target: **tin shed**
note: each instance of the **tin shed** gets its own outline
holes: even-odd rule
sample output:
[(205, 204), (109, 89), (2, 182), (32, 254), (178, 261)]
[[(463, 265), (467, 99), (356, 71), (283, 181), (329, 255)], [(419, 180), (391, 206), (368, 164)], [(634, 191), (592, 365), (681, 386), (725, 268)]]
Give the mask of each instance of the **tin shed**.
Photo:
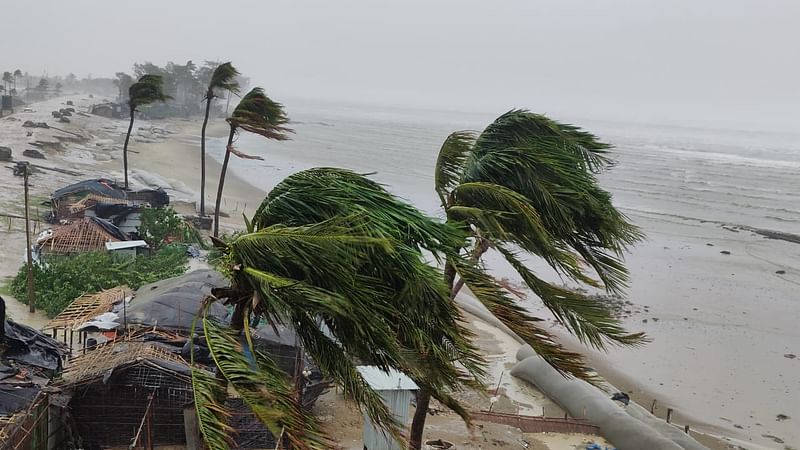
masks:
[[(359, 366), (358, 370), (369, 386), (380, 394), (384, 402), (400, 424), (408, 424), (410, 416), (409, 412), (411, 402), (418, 387), (413, 381), (401, 372), (394, 370), (386, 372), (375, 366)], [(380, 429), (374, 426), (369, 416), (365, 412), (364, 417), (363, 446), (365, 450), (404, 450), (402, 444)]]

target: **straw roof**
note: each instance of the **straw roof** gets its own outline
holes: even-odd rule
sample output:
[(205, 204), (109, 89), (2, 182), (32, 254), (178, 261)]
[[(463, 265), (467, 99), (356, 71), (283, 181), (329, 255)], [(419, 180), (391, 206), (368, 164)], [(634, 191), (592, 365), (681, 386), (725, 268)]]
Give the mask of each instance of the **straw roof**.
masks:
[(121, 340), (123, 341), (112, 341), (73, 359), (68, 367), (62, 374), (62, 383), (69, 385), (85, 384), (102, 377), (109, 371), (138, 363), (149, 364), (165, 370), (175, 371), (178, 376), (180, 371), (186, 371), (189, 367), (188, 363), (181, 357), (151, 342)]
[(59, 314), (46, 324), (42, 329), (74, 328), (82, 324), (88, 320), (101, 314), (111, 311), (113, 305), (122, 301), (127, 297), (132, 295), (133, 291), (127, 286), (120, 286), (92, 294), (86, 294), (81, 296), (76, 299)]
[(105, 243), (127, 240), (126, 235), (110, 222), (94, 217), (82, 219), (70, 224), (55, 228), (52, 235), (40, 243), (40, 247), (43, 253), (67, 255), (92, 251), (105, 250)]

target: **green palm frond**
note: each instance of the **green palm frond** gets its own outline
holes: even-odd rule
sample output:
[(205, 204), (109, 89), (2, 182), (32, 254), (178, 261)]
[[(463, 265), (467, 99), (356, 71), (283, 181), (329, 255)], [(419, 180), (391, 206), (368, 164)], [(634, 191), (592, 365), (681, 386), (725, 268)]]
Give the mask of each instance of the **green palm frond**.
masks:
[(581, 341), (598, 349), (605, 349), (607, 343), (622, 345), (639, 345), (646, 342), (643, 333), (627, 333), (619, 321), (611, 313), (608, 305), (601, 302), (598, 298), (590, 297), (568, 289), (555, 286), (539, 278), (522, 263), (514, 252), (501, 246), (496, 248), (520, 275), (528, 287), (540, 298), (542, 302), (553, 314), (557, 320), (561, 324)]
[(444, 226), (390, 193), (381, 185), (360, 174), (345, 169), (327, 168), (315, 168), (293, 174), (275, 186), (256, 211), (252, 220), (256, 229), (279, 223), (290, 225), (303, 225), (328, 220), (334, 217), (356, 216), (368, 219), (370, 224), (363, 232), (373, 235), (391, 237), (413, 247), (422, 247), (435, 252), (454, 247), (466, 237), (454, 227)]
[(502, 115), (486, 128), (479, 136), (476, 142), (474, 151), (478, 153), (512, 147), (528, 147), (532, 144), (539, 144), (534, 146), (541, 147), (543, 143), (551, 147), (556, 147), (571, 154), (580, 165), (579, 169), (596, 172), (605, 168), (611, 163), (606, 154), (611, 146), (600, 141), (593, 135), (582, 130), (578, 127), (558, 122), (540, 114), (536, 114), (525, 110), (512, 110)]
[[(302, 410), (300, 403), (287, 375), (265, 354), (255, 351), (247, 342), (244, 335), (228, 328), (224, 328), (204, 315), (203, 321), (204, 331), (212, 357), (223, 375), (257, 417), (277, 439), (283, 432), (294, 449), (329, 449), (331, 441), (320, 432), (314, 418)], [(255, 361), (248, 360), (247, 354), (252, 354)]]
[(279, 140), (289, 140), (288, 134), (294, 132), (287, 125), (289, 121), (282, 104), (274, 101), (266, 96), (262, 88), (256, 87), (245, 95), (227, 120), (231, 127), (261, 135), (270, 139)]
[(443, 144), (439, 152), (434, 173), (435, 181), (435, 190), (439, 195), (443, 207), (447, 206), (447, 198), (448, 194), (453, 188), (461, 177), (464, 164), (473, 146), (476, 136), (474, 132), (468, 131), (461, 131), (450, 134)]
[(543, 359), (560, 372), (591, 381), (595, 379), (594, 373), (586, 367), (582, 355), (565, 349), (552, 335), (541, 326), (542, 320), (531, 315), (501, 288), (495, 280), (476, 264), (471, 263), (465, 259), (453, 258), (451, 261), (460, 277), (464, 280), (470, 291), (493, 315), (534, 349)]
[(526, 197), (501, 185), (483, 182), (470, 182), (457, 185), (451, 193), (453, 205), (474, 205), (469, 209), (455, 209), (458, 214), (480, 230), (481, 236), (492, 241), (509, 242), (544, 259), (551, 266), (564, 272), (574, 278), (583, 278), (575, 256), (565, 248), (564, 244), (555, 238), (546, 227), (538, 212)]
[[(583, 342), (598, 348), (604, 348), (605, 344), (636, 345), (646, 341), (641, 333), (628, 334), (609, 311), (609, 307), (598, 300), (545, 282), (524, 265), (525, 258), (539, 257), (557, 271), (584, 285), (603, 287), (610, 293), (621, 293), (627, 285), (628, 274), (622, 259), (625, 248), (643, 238), (638, 228), (613, 206), (611, 195), (599, 186), (595, 175), (613, 164), (608, 154), (610, 146), (575, 126), (561, 123), (525, 110), (512, 110), (498, 118), (472, 141), (457, 134), (446, 140), (438, 157), (449, 165), (437, 166), (437, 193), (443, 200), (448, 222), (466, 224), (471, 236), (465, 245), (448, 257), (463, 281), (483, 304), (558, 370), (583, 378), (592, 375), (583, 365), (580, 355), (565, 350), (543, 329), (535, 325), (538, 321), (512, 300), (504, 290), (472, 263), (487, 247), (496, 249), (520, 275), (528, 286), (552, 312), (558, 321)], [(463, 254), (472, 254), (470, 261), (464, 258)]]
[(159, 101), (164, 102), (172, 98), (165, 94), (164, 89), (163, 78), (159, 75), (146, 74), (139, 78), (137, 82), (132, 84), (129, 89), (129, 104), (132, 110), (136, 110), (138, 107)]
[(215, 376), (202, 369), (192, 367), (192, 384), (194, 400), (200, 431), (209, 450), (229, 450), (233, 442), (231, 437), (236, 431), (227, 423), (232, 414), (218, 399), (225, 399), (226, 393), (224, 387)]
[(238, 70), (233, 66), (231, 62), (226, 62), (216, 67), (213, 72), (208, 87), (208, 92), (206, 98), (209, 98), (216, 95), (216, 92), (223, 91), (227, 91), (231, 93), (238, 94), (240, 89), (239, 85), (236, 79), (239, 74)]
[[(198, 426), (206, 444), (210, 450), (228, 450), (233, 442), (231, 438), (235, 431), (229, 424), (231, 413), (224, 404), (227, 392), (224, 385), (213, 375), (205, 370), (196, 367), (194, 359), (194, 341), (190, 338), (190, 359), (192, 378), (192, 384), (195, 410), (198, 417)], [(196, 329), (198, 317), (203, 317), (211, 300), (206, 299), (192, 322), (192, 330)]]

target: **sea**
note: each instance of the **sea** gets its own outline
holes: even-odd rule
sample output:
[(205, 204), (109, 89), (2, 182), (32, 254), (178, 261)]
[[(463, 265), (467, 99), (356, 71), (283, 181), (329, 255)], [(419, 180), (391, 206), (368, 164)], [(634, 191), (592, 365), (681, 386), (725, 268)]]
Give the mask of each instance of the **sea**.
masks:
[[(614, 146), (612, 157), (617, 161), (613, 168), (600, 176), (601, 184), (614, 195), (616, 205), (626, 211), (659, 214), (800, 234), (800, 139), (800, 134), (702, 128), (614, 122), (594, 119), (575, 120), (568, 117), (553, 118), (578, 125)], [(439, 148), (446, 137), (455, 130), (481, 130), (504, 111), (474, 113), (357, 105), (299, 102), (288, 108), (294, 132), (289, 141), (275, 142), (247, 133), (240, 134), (235, 145), (242, 151), (263, 157), (263, 161), (233, 161), (231, 170), (266, 192), (285, 176), (310, 167), (342, 167), (369, 174), (396, 194), (412, 202), (427, 213), (440, 214), (438, 200), (433, 188), (433, 172)], [(222, 160), (225, 142), (220, 139), (210, 145), (211, 157)]]

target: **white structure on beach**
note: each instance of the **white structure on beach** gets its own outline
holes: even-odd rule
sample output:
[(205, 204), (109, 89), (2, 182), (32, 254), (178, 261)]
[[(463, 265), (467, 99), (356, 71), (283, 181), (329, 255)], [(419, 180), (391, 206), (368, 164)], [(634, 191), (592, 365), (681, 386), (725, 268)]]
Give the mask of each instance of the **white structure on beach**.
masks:
[[(410, 405), (415, 392), (419, 388), (413, 381), (401, 372), (394, 370), (386, 372), (375, 366), (359, 366), (358, 370), (369, 386), (380, 394), (384, 402), (400, 424), (408, 424)], [(403, 450), (403, 446), (389, 435), (373, 425), (370, 417), (364, 412), (363, 446), (365, 450)]]

